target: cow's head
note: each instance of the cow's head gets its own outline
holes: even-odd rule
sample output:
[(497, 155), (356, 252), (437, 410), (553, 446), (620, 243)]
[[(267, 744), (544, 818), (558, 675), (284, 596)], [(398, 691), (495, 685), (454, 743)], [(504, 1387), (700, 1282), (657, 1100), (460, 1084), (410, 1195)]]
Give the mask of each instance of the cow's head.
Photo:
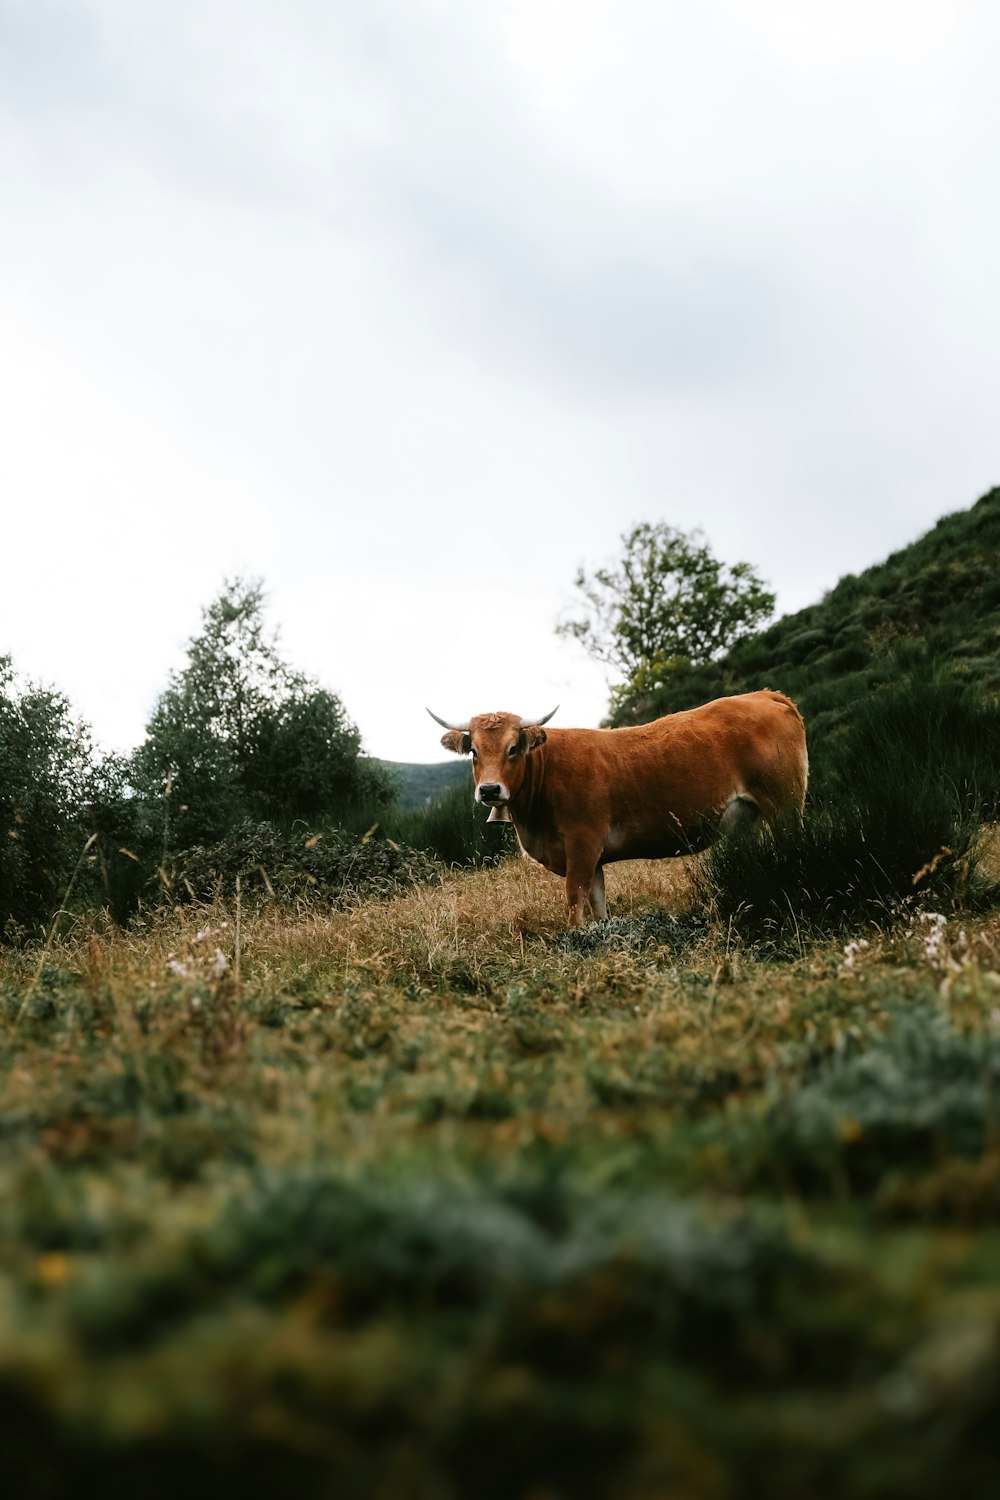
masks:
[(540, 719), (525, 719), (509, 713), (493, 713), (478, 715), (462, 726), (449, 724), (427, 709), (431, 716), (448, 731), (440, 740), (444, 747), (458, 754), (472, 754), (475, 788), (475, 800), (491, 807), (503, 806), (517, 795), (524, 778), (526, 756), (545, 742), (547, 737), (543, 726), (555, 714), (556, 708)]

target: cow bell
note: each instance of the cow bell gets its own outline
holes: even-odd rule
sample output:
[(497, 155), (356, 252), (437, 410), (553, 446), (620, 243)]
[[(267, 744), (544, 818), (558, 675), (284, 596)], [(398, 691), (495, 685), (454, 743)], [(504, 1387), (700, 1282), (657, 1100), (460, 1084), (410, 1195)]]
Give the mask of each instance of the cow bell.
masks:
[(487, 819), (487, 823), (497, 823), (510, 822), (511, 820), (507, 806), (504, 804), (496, 804), (491, 807), (489, 815)]

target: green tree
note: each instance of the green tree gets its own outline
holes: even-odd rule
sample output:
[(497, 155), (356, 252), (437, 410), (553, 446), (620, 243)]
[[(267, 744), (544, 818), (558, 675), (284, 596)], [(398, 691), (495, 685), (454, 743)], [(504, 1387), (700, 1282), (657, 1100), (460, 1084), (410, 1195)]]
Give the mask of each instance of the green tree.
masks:
[(297, 687), (285, 697), (264, 707), (256, 720), (253, 750), (248, 767), (248, 789), (251, 801), (265, 817), (280, 818), (288, 814), (313, 820), (329, 811), (353, 802), (384, 803), (393, 799), (394, 787), (379, 764), (361, 755), (361, 735), (335, 694), (308, 684)]
[(684, 533), (664, 523), (641, 523), (622, 536), (623, 551), (619, 560), (589, 574), (580, 568), (574, 581), (583, 598), (583, 613), (560, 622), (556, 633), (578, 641), (589, 654), (625, 679), (612, 690), (615, 697), (645, 691), (671, 672), (696, 668), (718, 659), (742, 638), (759, 628), (772, 615), (775, 599), (751, 563), (724, 564), (711, 553), (701, 532)]
[(88, 729), (73, 719), (67, 699), (54, 690), (17, 682), (10, 657), (0, 657), (0, 942), (16, 928), (46, 921), (58, 906), (87, 837), (85, 811), (92, 753)]
[(202, 632), (189, 642), (187, 666), (174, 674), (155, 707), (134, 762), (134, 778), (147, 797), (157, 800), (162, 818), (164, 856), (192, 844), (215, 841), (243, 818), (286, 820), (332, 813), (351, 801), (391, 799), (392, 785), (377, 765), (361, 756), (361, 738), (339, 699), (290, 666), (279, 655), (276, 633), (268, 633), (263, 617), (263, 591), (260, 581), (231, 580), (204, 612)]

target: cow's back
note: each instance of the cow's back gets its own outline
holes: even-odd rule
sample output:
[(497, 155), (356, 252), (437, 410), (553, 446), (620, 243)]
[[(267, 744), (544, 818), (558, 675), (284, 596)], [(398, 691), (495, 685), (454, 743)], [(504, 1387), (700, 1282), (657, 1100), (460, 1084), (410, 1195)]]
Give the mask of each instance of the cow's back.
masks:
[(609, 730), (550, 729), (538, 784), (559, 837), (601, 838), (604, 860), (672, 855), (703, 846), (717, 831), (720, 815), (733, 798), (743, 798), (773, 825), (802, 812), (808, 768), (803, 723), (795, 705), (782, 694), (764, 691), (721, 699), (641, 725)]

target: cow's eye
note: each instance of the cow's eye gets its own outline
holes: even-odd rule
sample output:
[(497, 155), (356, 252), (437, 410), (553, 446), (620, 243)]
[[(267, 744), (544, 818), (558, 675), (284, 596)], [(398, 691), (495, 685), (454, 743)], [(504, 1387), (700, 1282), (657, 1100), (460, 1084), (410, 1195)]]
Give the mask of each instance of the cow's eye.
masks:
[(471, 750), (471, 755), (474, 762), (479, 758), (476, 750), (474, 747)]
[(507, 752), (507, 758), (514, 758), (517, 754), (517, 745), (515, 744), (510, 746)]

